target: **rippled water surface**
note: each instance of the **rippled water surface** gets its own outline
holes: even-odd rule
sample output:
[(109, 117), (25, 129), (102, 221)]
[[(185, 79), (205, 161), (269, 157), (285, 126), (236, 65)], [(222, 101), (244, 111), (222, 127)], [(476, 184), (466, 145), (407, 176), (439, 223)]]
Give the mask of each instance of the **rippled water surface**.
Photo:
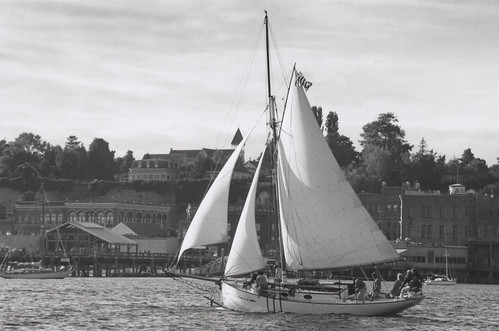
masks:
[(0, 329), (7, 330), (142, 330), (261, 330), (265, 329), (278, 330), (412, 330), (497, 330), (499, 323), (499, 286), (457, 284), (453, 287), (424, 287), (427, 297), (421, 304), (393, 317), (317, 316), (286, 314), (252, 314), (235, 312), (212, 306), (204, 296), (209, 296), (216, 287), (210, 283), (191, 280), (180, 281), (169, 278), (67, 278), (63, 280), (0, 280)]

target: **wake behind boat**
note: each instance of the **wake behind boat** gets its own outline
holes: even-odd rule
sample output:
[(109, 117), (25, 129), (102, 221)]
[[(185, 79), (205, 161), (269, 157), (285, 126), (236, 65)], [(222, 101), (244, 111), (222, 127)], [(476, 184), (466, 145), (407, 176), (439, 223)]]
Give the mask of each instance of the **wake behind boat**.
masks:
[[(369, 266), (398, 260), (399, 256), (364, 207), (348, 182), (325, 140), (305, 94), (311, 85), (302, 74), (293, 68), (284, 111), (279, 115), (271, 89), (268, 44), (269, 29), (268, 18), (265, 14), (267, 53), (269, 136), (267, 144), (271, 155), (269, 162), (273, 168), (272, 184), (276, 193), (274, 210), (277, 217), (275, 225), (279, 239), (278, 268), (283, 271), (283, 282), (265, 283), (266, 288), (255, 289), (244, 277), (268, 267), (260, 249), (255, 222), (256, 191), (266, 147), (264, 147), (235, 233), (223, 276), (220, 281), (222, 305), (227, 308), (244, 312), (286, 312), (302, 314), (347, 314), (377, 316), (396, 314), (424, 300), (422, 293), (410, 293), (402, 297), (358, 301), (352, 296), (353, 284), (319, 285), (313, 287), (297, 284), (289, 284), (286, 280), (286, 271), (329, 270)], [(226, 242), (228, 229), (227, 221), (229, 189), (233, 170), (241, 152), (248, 140), (248, 135), (237, 147), (216, 178), (199, 207), (184, 238), (176, 263), (186, 250), (202, 246)]]

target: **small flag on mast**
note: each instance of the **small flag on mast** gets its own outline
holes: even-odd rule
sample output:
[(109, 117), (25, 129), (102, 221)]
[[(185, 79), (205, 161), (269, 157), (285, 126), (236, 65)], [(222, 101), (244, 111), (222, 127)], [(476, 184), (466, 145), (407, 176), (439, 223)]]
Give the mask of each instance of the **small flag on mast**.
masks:
[(312, 83), (307, 81), (302, 73), (297, 71), (296, 76), (296, 83), (295, 81), (296, 86), (302, 86), (305, 90), (306, 92), (312, 85)]

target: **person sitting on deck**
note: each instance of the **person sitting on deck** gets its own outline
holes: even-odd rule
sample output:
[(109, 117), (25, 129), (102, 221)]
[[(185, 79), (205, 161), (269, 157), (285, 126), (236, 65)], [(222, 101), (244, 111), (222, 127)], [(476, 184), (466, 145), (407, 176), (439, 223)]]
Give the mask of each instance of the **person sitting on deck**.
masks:
[(268, 290), (268, 281), (267, 277), (264, 272), (259, 272), (259, 274), (256, 279), (256, 281), (258, 288), (258, 294), (261, 295), (266, 295)]
[(374, 298), (378, 298), (381, 290), (381, 279), (376, 271), (372, 273), (373, 281), (373, 286), (372, 291), (369, 295), (369, 300), (372, 301), (373, 301)]
[(403, 278), (403, 274), (398, 272), (397, 279), (394, 284), (390, 293), (390, 294), (387, 295), (387, 297), (398, 297), (400, 294), (402, 288)]
[(359, 301), (359, 300), (363, 302), (361, 303), (365, 303), (364, 297), (366, 292), (366, 287), (365, 283), (361, 280), (357, 278), (354, 281), (354, 285), (356, 293), (356, 300)]
[(412, 270), (408, 270), (406, 276), (402, 285), (402, 288), (400, 296), (402, 297), (406, 295), (410, 292), (412, 292), (416, 293), (421, 291), (422, 289), (422, 281), (423, 281), (422, 277), (417, 270), (413, 268)]
[(278, 265), (275, 265), (274, 268), (274, 283), (275, 285), (279, 285), (282, 281), (282, 272)]
[(413, 268), (412, 271), (413, 277), (409, 284), (410, 286), (410, 291), (415, 292), (415, 293), (420, 292), (422, 288), (423, 278), (415, 268)]
[(409, 269), (407, 271), (401, 286), (401, 291), (400, 296), (402, 297), (410, 291), (410, 282), (412, 281), (413, 277), (412, 271)]

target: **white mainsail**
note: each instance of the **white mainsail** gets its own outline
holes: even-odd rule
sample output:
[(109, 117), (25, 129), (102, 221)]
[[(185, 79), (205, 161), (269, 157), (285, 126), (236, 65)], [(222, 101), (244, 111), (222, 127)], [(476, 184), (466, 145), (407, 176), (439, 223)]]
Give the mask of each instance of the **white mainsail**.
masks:
[(261, 157), (253, 178), (244, 207), (241, 214), (225, 269), (225, 277), (245, 274), (265, 268), (266, 264), (261, 252), (258, 240), (255, 221), (255, 205), (258, 180), (265, 151), (261, 155)]
[(386, 262), (398, 259), (398, 255), (361, 203), (359, 199), (347, 181), (342, 171), (327, 145), (313, 113), (302, 86), (304, 79), (300, 77), (300, 83), (293, 84), (290, 97), (284, 115), (278, 147), (278, 186), (282, 237), (286, 263), (289, 270), (339, 268)]
[(235, 165), (244, 146), (248, 137), (247, 135), (236, 148), (218, 175), (202, 201), (188, 229), (179, 252), (178, 261), (185, 250), (200, 246), (219, 243), (227, 241), (227, 233), (228, 227), (227, 218), (229, 191), (231, 179)]

